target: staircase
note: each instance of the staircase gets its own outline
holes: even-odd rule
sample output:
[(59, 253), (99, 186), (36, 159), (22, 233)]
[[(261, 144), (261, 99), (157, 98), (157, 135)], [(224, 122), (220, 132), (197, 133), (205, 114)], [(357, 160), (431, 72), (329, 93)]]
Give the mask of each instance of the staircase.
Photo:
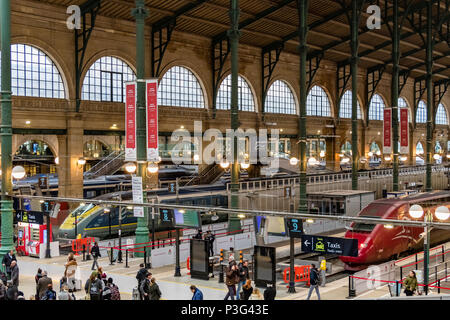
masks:
[(219, 165), (215, 164), (212, 164), (207, 167), (198, 175), (192, 176), (190, 180), (189, 180), (183, 185), (186, 186), (205, 184), (211, 184), (216, 182), (224, 173), (224, 171)]
[(100, 176), (107, 175), (112, 175), (120, 169), (124, 163), (124, 152), (114, 151), (95, 165), (88, 171), (84, 173), (84, 177), (90, 179), (96, 178)]

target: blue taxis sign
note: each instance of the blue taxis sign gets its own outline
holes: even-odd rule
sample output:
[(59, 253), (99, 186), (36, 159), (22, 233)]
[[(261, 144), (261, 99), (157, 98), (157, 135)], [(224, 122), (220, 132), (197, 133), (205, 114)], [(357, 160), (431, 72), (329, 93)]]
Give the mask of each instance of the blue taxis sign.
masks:
[(331, 237), (308, 235), (302, 235), (302, 241), (301, 250), (304, 252), (310, 252), (328, 254), (333, 254), (341, 256), (351, 256), (355, 257), (358, 256), (358, 240), (356, 239), (339, 238)]

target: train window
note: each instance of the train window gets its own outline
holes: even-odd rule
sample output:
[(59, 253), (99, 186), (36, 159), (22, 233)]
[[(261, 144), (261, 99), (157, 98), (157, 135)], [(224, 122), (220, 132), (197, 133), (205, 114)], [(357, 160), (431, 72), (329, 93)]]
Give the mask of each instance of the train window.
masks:
[(107, 214), (103, 213), (102, 213), (100, 214), (99, 214), (97, 218), (96, 218), (87, 225), (87, 228), (92, 228), (104, 226), (108, 226), (109, 224), (109, 218)]
[(356, 223), (355, 224), (352, 229), (353, 229), (354, 232), (372, 232), (376, 225), (374, 224)]

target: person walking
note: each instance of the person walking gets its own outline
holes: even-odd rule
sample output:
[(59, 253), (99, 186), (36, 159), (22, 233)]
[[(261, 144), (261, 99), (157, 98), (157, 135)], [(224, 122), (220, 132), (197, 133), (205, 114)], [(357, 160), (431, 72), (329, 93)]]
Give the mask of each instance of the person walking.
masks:
[(93, 257), (94, 260), (92, 266), (91, 270), (97, 270), (95, 269), (99, 267), (97, 260), (100, 256), (101, 258), (100, 250), (97, 242), (95, 242), (93, 247), (91, 248), (91, 252), (90, 252)]
[(11, 250), (9, 252), (5, 254), (2, 260), (2, 262), (3, 268), (4, 268), (7, 275), (8, 279), (11, 279), (11, 265), (12, 261), (17, 261), (16, 256), (15, 258), (14, 252), (15, 251)]
[(267, 284), (267, 287), (265, 291), (264, 292), (264, 300), (275, 300), (276, 294), (276, 290), (273, 284)]
[(210, 257), (214, 256), (214, 247), (215, 235), (211, 233), (212, 232), (208, 230), (206, 235), (205, 240), (207, 240), (208, 246), (208, 250)]
[(193, 293), (192, 300), (203, 300), (203, 294), (195, 285), (191, 285), (190, 288), (191, 292)]
[(40, 278), (37, 285), (37, 289), (39, 298), (40, 300), (44, 295), (47, 289), (49, 284), (52, 284), (52, 280), (51, 278), (47, 276), (47, 271), (43, 270), (41, 280)]
[(247, 279), (245, 284), (243, 286), (243, 291), (241, 296), (241, 300), (249, 300), (253, 292), (252, 281), (249, 279)]
[(10, 267), (11, 273), (11, 281), (14, 286), (19, 287), (19, 268), (17, 265), (17, 261), (15, 260), (14, 259), (11, 263)]
[(146, 278), (142, 281), (140, 285), (139, 290), (141, 294), (141, 297), (143, 297), (143, 300), (150, 300), (150, 296), (149, 295), (150, 291), (150, 287), (151, 283), (152, 275), (151, 273), (148, 273)]
[(248, 261), (244, 261), (243, 263), (239, 263), (238, 267), (239, 273), (239, 280), (236, 297), (237, 300), (240, 300), (240, 291), (243, 285), (245, 285), (246, 282), (249, 278), (249, 272), (248, 265)]
[(149, 272), (148, 271), (145, 267), (144, 263), (142, 263), (141, 262), (139, 271), (137, 273), (136, 278), (138, 282), (138, 286), (137, 286), (140, 296), (140, 300), (144, 300), (144, 298), (142, 294), (141, 293), (140, 286), (141, 288), (141, 283), (146, 279)]
[(325, 258), (323, 258), (320, 263), (320, 268), (321, 282), (321, 286), (324, 287), (325, 287), (326, 281), (326, 262)]
[(404, 294), (405, 292), (406, 296), (413, 296), (413, 295), (417, 288), (418, 284), (418, 283), (415, 272), (411, 270), (408, 276), (404, 281), (403, 284), (405, 289), (404, 290)]
[(310, 271), (310, 286), (307, 298), (306, 300), (309, 300), (314, 289), (315, 289), (316, 293), (318, 297), (318, 300), (322, 300), (320, 299), (319, 286), (319, 272), (315, 265), (316, 264), (312, 264), (312, 267)]
[(234, 260), (229, 262), (230, 263), (226, 270), (226, 281), (225, 281), (228, 291), (224, 299), (224, 300), (228, 300), (230, 296), (231, 300), (235, 300), (236, 290), (236, 283), (238, 283), (239, 279), (239, 273), (238, 268)]
[(65, 270), (64, 275), (67, 279), (67, 282), (68, 288), (72, 290), (76, 290), (75, 286), (76, 278), (75, 280), (75, 275), (77, 267), (78, 266), (75, 258), (73, 253), (69, 253), (67, 261), (65, 265)]
[(157, 283), (156, 284), (156, 279), (152, 277), (149, 292), (149, 296), (150, 296), (149, 300), (160, 300), (162, 294)]
[(101, 300), (102, 294), (102, 290), (103, 286), (102, 285), (102, 281), (98, 278), (97, 271), (93, 271), (95, 272), (92, 272), (88, 280), (86, 281), (85, 286), (85, 291), (88, 296), (89, 294), (89, 299), (92, 300)]

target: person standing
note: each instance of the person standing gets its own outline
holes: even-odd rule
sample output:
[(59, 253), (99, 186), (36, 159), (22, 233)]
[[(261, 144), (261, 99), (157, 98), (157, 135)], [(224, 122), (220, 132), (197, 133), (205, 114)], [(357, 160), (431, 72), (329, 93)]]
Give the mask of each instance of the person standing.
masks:
[(203, 300), (203, 294), (195, 285), (191, 285), (190, 288), (191, 292), (193, 293), (192, 300)]
[(234, 260), (232, 260), (227, 268), (226, 273), (226, 284), (228, 291), (224, 299), (224, 300), (228, 300), (230, 296), (231, 300), (235, 300), (234, 298), (236, 294), (236, 283), (238, 283), (239, 279), (239, 273), (238, 268)]
[(144, 300), (144, 298), (140, 290), (141, 284), (146, 279), (149, 272), (148, 271), (143, 263), (140, 264), (140, 269), (137, 273), (136, 278), (138, 282), (138, 286), (137, 286), (140, 296), (140, 300)]
[(76, 283), (75, 275), (77, 267), (77, 263), (73, 253), (68, 254), (68, 259), (65, 265), (65, 270), (64, 275), (67, 279), (68, 290), (69, 289), (75, 290), (75, 281)]
[(111, 300), (121, 300), (120, 292), (118, 286), (113, 283), (113, 279), (112, 278), (108, 278), (107, 283), (107, 287), (109, 287), (111, 291)]
[(71, 295), (68, 291), (68, 287), (67, 285), (63, 285), (62, 289), (58, 294), (57, 300), (72, 300)]
[(209, 254), (211, 257), (214, 256), (214, 244), (215, 238), (214, 234), (210, 233), (212, 232), (208, 230), (206, 235), (205, 240), (207, 240), (208, 244), (208, 250)]
[(150, 296), (149, 300), (160, 300), (162, 294), (157, 283), (156, 284), (156, 279), (152, 277), (149, 292), (149, 296)]
[(52, 284), (52, 280), (51, 278), (47, 276), (47, 271), (44, 270), (42, 273), (42, 278), (38, 280), (37, 289), (39, 295), (39, 299), (41, 299), (44, 295), (47, 289), (49, 284)]
[(418, 284), (418, 283), (415, 272), (411, 270), (408, 276), (403, 283), (405, 289), (404, 290), (404, 294), (405, 292), (406, 296), (413, 296), (414, 293), (417, 288)]
[(264, 300), (275, 300), (276, 294), (276, 290), (273, 284), (267, 284), (267, 288), (264, 292)]
[(19, 287), (19, 268), (17, 265), (17, 261), (15, 260), (14, 259), (11, 263), (10, 267), (11, 273), (11, 281), (14, 286)]
[(196, 235), (192, 237), (194, 238), (192, 239), (199, 239), (199, 240), (203, 239), (202, 232), (201, 228), (200, 230), (199, 228), (198, 231)]
[(102, 290), (103, 286), (102, 285), (102, 281), (98, 278), (97, 271), (95, 271), (91, 273), (90, 278), (86, 281), (85, 286), (85, 290), (86, 294), (89, 294), (90, 298), (90, 300), (101, 300), (102, 294)]
[(237, 290), (236, 299), (239, 300), (240, 298), (240, 291), (242, 286), (245, 285), (246, 282), (249, 277), (248, 261), (244, 261), (243, 263), (239, 263), (238, 267), (239, 273), (239, 281)]
[(151, 273), (148, 273), (146, 278), (141, 283), (139, 289), (140, 292), (142, 297), (143, 297), (143, 300), (150, 300), (150, 296), (149, 295), (150, 291), (150, 287), (151, 283), (152, 275)]
[(11, 279), (11, 265), (12, 261), (17, 261), (16, 256), (15, 258), (14, 251), (12, 250), (9, 251), (11, 252), (6, 253), (3, 258), (2, 260), (2, 264), (8, 277), (8, 279)]
[(40, 300), (56, 300), (57, 296), (56, 297), (56, 293), (53, 289), (52, 284), (53, 283), (48, 284), (47, 290), (45, 292), (43, 296)]
[(42, 278), (42, 269), (40, 268), (39, 267), (35, 276), (36, 289), (35, 300), (39, 300), (39, 292), (37, 288), (38, 281)]
[(325, 287), (326, 281), (326, 261), (324, 257), (321, 261), (320, 266), (321, 282), (321, 286), (324, 287)]
[(307, 298), (306, 300), (309, 300), (314, 289), (315, 289), (316, 293), (318, 297), (318, 300), (320, 300), (319, 285), (319, 272), (316, 267), (315, 264), (312, 264), (312, 267), (310, 271), (310, 286)]
[(93, 257), (94, 260), (92, 266), (91, 270), (97, 270), (95, 269), (99, 267), (97, 260), (99, 256), (100, 258), (101, 256), (98, 244), (99, 243), (95, 242), (93, 247), (91, 248), (91, 252), (90, 252)]
[(249, 279), (247, 279), (245, 284), (243, 286), (243, 293), (241, 297), (241, 300), (249, 300), (253, 292), (253, 288), (251, 284), (251, 280)]

